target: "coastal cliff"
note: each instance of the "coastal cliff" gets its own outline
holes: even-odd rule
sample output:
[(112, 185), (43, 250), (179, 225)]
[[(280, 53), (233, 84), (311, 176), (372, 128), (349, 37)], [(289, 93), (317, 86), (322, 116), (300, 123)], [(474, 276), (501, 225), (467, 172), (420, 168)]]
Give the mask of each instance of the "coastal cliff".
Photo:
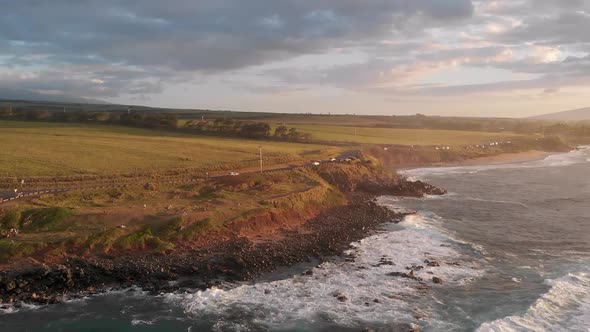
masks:
[[(360, 159), (349, 163), (329, 163), (267, 176), (263, 182), (258, 174), (224, 178), (202, 185), (199, 190), (212, 197), (223, 191), (224, 195), (243, 193), (254, 197), (275, 185), (285, 186), (287, 182), (300, 189), (258, 201), (255, 209), (236, 200), (234, 205), (244, 206), (242, 211), (218, 225), (211, 220), (191, 223), (179, 218), (162, 226), (142, 227), (133, 233), (125, 234), (125, 229), (117, 228), (105, 231), (101, 239), (108, 233), (119, 236), (99, 245), (96, 236), (46, 246), (28, 256), (6, 263), (0, 274), (0, 303), (32, 302), (45, 304), (59, 302), (68, 297), (75, 297), (135, 285), (154, 292), (169, 291), (185, 288), (206, 288), (219, 282), (247, 280), (281, 266), (289, 266), (299, 262), (307, 262), (342, 253), (351, 243), (367, 236), (385, 222), (400, 222), (404, 216), (374, 203), (373, 199), (378, 195), (420, 196), (445, 194), (445, 190), (420, 182), (409, 182), (369, 160)], [(73, 220), (82, 216), (68, 217)]]

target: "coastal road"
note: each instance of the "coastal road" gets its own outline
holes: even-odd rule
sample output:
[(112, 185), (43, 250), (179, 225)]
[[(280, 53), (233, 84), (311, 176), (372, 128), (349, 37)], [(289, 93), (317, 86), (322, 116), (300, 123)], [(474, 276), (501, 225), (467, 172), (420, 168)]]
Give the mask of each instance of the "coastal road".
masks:
[[(38, 190), (19, 191), (15, 193), (14, 191), (6, 191), (0, 192), (0, 204), (9, 202), (23, 198), (32, 197), (41, 195), (61, 193), (73, 190), (86, 190), (109, 189), (143, 186), (147, 183), (145, 181), (134, 183), (128, 183), (119, 185), (115, 184), (81, 187), (58, 188)], [(331, 163), (334, 161), (328, 160), (320, 160), (316, 161), (311, 161), (303, 165), (293, 165), (282, 167), (265, 170), (264, 173), (273, 173), (287, 171), (309, 167), (314, 167), (313, 163), (317, 162), (321, 164), (326, 163)], [(179, 180), (163, 181), (152, 181), (158, 184), (178, 184), (202, 181), (227, 177), (232, 175), (225, 174), (223, 175), (219, 175)], [(251, 174), (261, 172), (258, 170), (241, 171), (240, 174)], [(343, 156), (339, 156), (339, 160), (342, 160)]]
[(9, 192), (0, 192), (0, 203), (8, 202), (22, 198), (36, 196), (46, 194), (52, 194), (65, 192), (71, 190), (64, 188), (58, 188), (60, 189), (55, 189), (33, 190), (29, 191)]

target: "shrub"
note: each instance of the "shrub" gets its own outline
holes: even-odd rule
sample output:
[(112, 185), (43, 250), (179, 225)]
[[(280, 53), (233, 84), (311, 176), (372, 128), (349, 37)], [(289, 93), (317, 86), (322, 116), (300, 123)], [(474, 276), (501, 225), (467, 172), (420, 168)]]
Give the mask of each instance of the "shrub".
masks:
[[(123, 234), (123, 229), (116, 228), (92, 235), (87, 238), (82, 245), (88, 248), (88, 250), (92, 251), (109, 252), (122, 234)], [(72, 243), (76, 246), (78, 244)]]
[(18, 210), (10, 210), (6, 212), (5, 212), (3, 216), (0, 218), (0, 229), (4, 229), (19, 228), (19, 225), (21, 217), (21, 212)]
[(56, 207), (54, 208), (44, 208), (27, 210), (22, 213), (20, 224), (25, 231), (47, 231), (64, 230), (67, 228), (64, 220), (72, 214), (72, 210), (67, 208)]
[(154, 235), (156, 235), (161, 238), (168, 238), (181, 230), (182, 230), (184, 221), (181, 217), (177, 217), (157, 227), (155, 227), (153, 231)]
[(29, 256), (35, 252), (39, 248), (40, 244), (37, 244), (18, 242), (0, 241), (0, 263), (6, 263), (11, 260), (24, 257)]
[(208, 218), (201, 220), (196, 222), (192, 224), (183, 231), (180, 237), (185, 240), (191, 240), (196, 238), (215, 228), (214, 223)]
[(153, 236), (151, 226), (147, 226), (136, 232), (130, 234), (119, 239), (116, 244), (117, 248), (125, 250), (136, 249), (142, 250), (149, 249), (154, 249), (163, 243), (158, 237)]

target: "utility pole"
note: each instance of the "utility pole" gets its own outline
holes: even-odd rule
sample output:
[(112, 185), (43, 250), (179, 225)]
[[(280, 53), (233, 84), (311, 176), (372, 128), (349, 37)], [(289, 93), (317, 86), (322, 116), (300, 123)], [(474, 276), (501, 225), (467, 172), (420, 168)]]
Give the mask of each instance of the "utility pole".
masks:
[(259, 150), (260, 166), (260, 171), (262, 174), (263, 170), (263, 159), (262, 150), (262, 146), (259, 146)]

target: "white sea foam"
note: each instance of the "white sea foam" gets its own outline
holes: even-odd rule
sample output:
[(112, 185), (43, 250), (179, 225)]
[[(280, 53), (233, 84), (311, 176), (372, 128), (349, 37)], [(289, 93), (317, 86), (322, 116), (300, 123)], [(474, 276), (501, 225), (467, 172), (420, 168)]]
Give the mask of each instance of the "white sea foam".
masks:
[(485, 171), (500, 169), (529, 168), (550, 167), (562, 167), (582, 163), (590, 162), (590, 146), (583, 146), (570, 152), (551, 155), (542, 160), (526, 162), (501, 164), (496, 164), (469, 166), (449, 167), (441, 167), (421, 168), (402, 171), (400, 173), (405, 176), (413, 179), (414, 181), (419, 180), (424, 180), (433, 175), (460, 174), (473, 174)]
[[(408, 273), (407, 266), (425, 266), (420, 270), (415, 271), (415, 276), (424, 280), (424, 284), (430, 287), (449, 287), (466, 283), (481, 275), (481, 271), (471, 262), (471, 258), (464, 260), (457, 246), (433, 226), (437, 221), (419, 214), (409, 216), (399, 225), (389, 225), (383, 232), (354, 243), (346, 254), (354, 258), (354, 262), (327, 262), (313, 269), (313, 275), (295, 276), (289, 279), (251, 285), (244, 285), (229, 290), (213, 289), (185, 295), (165, 295), (169, 301), (181, 304), (187, 312), (199, 317), (205, 316), (216, 321), (217, 330), (245, 330), (253, 325), (271, 328), (287, 328), (307, 324), (330, 322), (343, 326), (355, 326), (364, 324), (385, 325), (397, 322), (416, 322), (415, 315), (428, 316), (429, 324), (436, 320), (429, 308), (430, 297), (419, 281), (388, 275), (393, 272)], [(432, 281), (433, 276), (443, 278), (445, 286), (436, 285)], [(425, 260), (440, 262), (440, 266), (426, 266)], [(338, 294), (346, 297), (345, 301), (338, 301)], [(413, 303), (420, 303), (420, 313), (417, 308)]]
[[(87, 301), (93, 297), (104, 297), (111, 296), (124, 295), (128, 297), (144, 298), (150, 293), (136, 286), (128, 288), (115, 290), (111, 290), (92, 295), (93, 296), (87, 296), (72, 298), (63, 297), (63, 302), (69, 304), (83, 304)], [(10, 314), (25, 311), (32, 311), (37, 310), (48, 307), (48, 305), (39, 305), (28, 303), (19, 303), (17, 307), (11, 303), (0, 303), (0, 314)]]
[(37, 305), (26, 303), (20, 303), (18, 307), (17, 307), (13, 304), (6, 304), (0, 303), (0, 313), (5, 314), (10, 314), (18, 312), (22, 310), (36, 310), (42, 307), (41, 305)]
[(399, 203), (402, 199), (401, 197), (391, 196), (381, 196), (375, 199), (377, 204), (388, 207), (391, 210), (397, 213), (403, 213), (407, 214), (414, 213), (414, 211), (399, 205)]
[(131, 325), (133, 326), (148, 325), (153, 325), (154, 323), (154, 321), (152, 320), (148, 320), (134, 319), (131, 321)]
[[(449, 231), (444, 228), (442, 219), (435, 214), (427, 211), (424, 211), (417, 214), (407, 216), (400, 224), (411, 223), (415, 220), (420, 220), (420, 222), (413, 227), (422, 228), (426, 227), (438, 233), (457, 244), (461, 244), (467, 246), (480, 256), (488, 255), (485, 247), (480, 244), (466, 241), (460, 238), (456, 233)], [(383, 205), (395, 211), (399, 211), (409, 213), (414, 212), (402, 206), (397, 205), (400, 199), (392, 196), (380, 196), (377, 201), (381, 205)], [(461, 200), (461, 197), (453, 193), (439, 196), (437, 199), (442, 199)], [(427, 196), (423, 198), (406, 197), (401, 200), (416, 200), (433, 199)], [(416, 216), (421, 216), (417, 219), (415, 219)]]
[(5, 314), (10, 314), (14, 313), (18, 311), (13, 305), (5, 304), (0, 304), (0, 313)]
[(547, 280), (546, 283), (551, 287), (549, 291), (543, 295), (529, 308), (525, 314), (518, 316), (511, 316), (491, 322), (484, 323), (479, 327), (478, 332), (488, 332), (537, 331), (589, 331), (590, 323), (590, 274), (586, 273), (571, 274), (555, 280)]

